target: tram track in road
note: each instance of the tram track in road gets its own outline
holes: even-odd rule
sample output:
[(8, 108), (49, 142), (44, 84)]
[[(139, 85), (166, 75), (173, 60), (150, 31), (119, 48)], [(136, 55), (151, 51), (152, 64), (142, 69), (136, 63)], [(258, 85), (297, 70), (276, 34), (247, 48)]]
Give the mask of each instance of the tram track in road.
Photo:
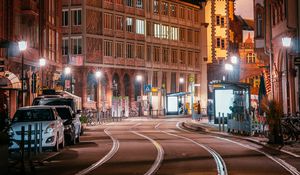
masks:
[(221, 156), (216, 151), (209, 147), (205, 145), (199, 143), (187, 137), (175, 134), (160, 130), (159, 127), (162, 123), (158, 123), (154, 128), (158, 130), (162, 133), (175, 137), (186, 140), (202, 148), (211, 154), (214, 159), (215, 162), (217, 167), (218, 175), (228, 175), (228, 174), (225, 162)]
[(84, 175), (89, 173), (102, 165), (113, 157), (117, 152), (119, 148), (120, 144), (118, 140), (114, 137), (111, 134), (108, 130), (110, 129), (108, 128), (107, 128), (104, 130), (105, 134), (109, 136), (113, 142), (113, 145), (110, 151), (103, 157), (98, 161), (93, 164), (87, 168), (86, 168), (75, 174), (76, 175)]
[[(218, 137), (220, 136), (207, 135), (210, 137), (214, 138), (228, 142), (235, 144), (240, 146), (257, 152), (265, 156), (274, 162), (279, 165), (291, 174), (294, 175), (300, 175), (300, 172), (293, 166), (282, 159), (276, 156), (274, 156), (264, 151), (258, 149), (258, 148), (251, 146), (250, 145), (238, 142), (226, 138)], [(180, 126), (181, 121), (176, 124), (176, 126), (178, 129), (187, 133), (197, 133), (185, 129)]]

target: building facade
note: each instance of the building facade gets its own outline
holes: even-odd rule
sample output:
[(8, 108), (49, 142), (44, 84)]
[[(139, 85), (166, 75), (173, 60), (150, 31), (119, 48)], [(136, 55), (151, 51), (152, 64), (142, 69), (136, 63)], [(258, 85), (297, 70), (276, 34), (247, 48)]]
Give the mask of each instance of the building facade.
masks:
[[(42, 86), (49, 88), (55, 88), (59, 76), (59, 72), (61, 68), (61, 52), (60, 17), (61, 5), (60, 1), (50, 0), (45, 0), (41, 1), (37, 0), (2, 0), (0, 3), (0, 83), (0, 104), (8, 108), (9, 115), (12, 116), (18, 107), (32, 104), (33, 99), (42, 88)], [(26, 41), (27, 47), (25, 51), (20, 52), (18, 45), (18, 41)], [(39, 64), (39, 58), (45, 58), (47, 63), (42, 70)], [(23, 93), (22, 90), (22, 70), (23, 72)]]
[[(277, 101), (282, 104), (282, 108), (285, 114), (299, 112), (299, 69), (297, 61), (299, 57), (300, 48), (299, 41), (299, 18), (300, 20), (299, 14), (300, 10), (299, 5), (300, 4), (299, 0), (292, 1), (284, 0), (270, 1), (272, 0), (256, 0), (254, 4), (255, 16), (255, 48), (263, 55), (269, 59), (270, 76), (271, 86), (269, 97)], [(291, 44), (286, 40), (290, 41), (291, 38)], [(284, 40), (285, 37), (289, 39)]]
[[(170, 0), (105, 0), (101, 1), (91, 0), (82, 1), (74, 0), (64, 0), (62, 12), (63, 52), (65, 66), (71, 66), (73, 71), (69, 77), (65, 76), (65, 87), (77, 95), (81, 96), (84, 109), (101, 109), (114, 107), (115, 99), (128, 99), (123, 103), (129, 103), (129, 106), (134, 107), (136, 101), (143, 100), (151, 105), (154, 110), (161, 110), (165, 109), (163, 97), (166, 93), (189, 92), (189, 77), (193, 77), (194, 83), (206, 85), (206, 65), (203, 59), (206, 55), (206, 50), (203, 48), (206, 42), (206, 29), (203, 25), (204, 21), (204, 9), (192, 4), (180, 1)], [(195, 98), (206, 104), (206, 86), (195, 87)], [(152, 92), (148, 93), (144, 92), (144, 85), (152, 85)], [(95, 75), (97, 71), (101, 71), (101, 77), (97, 79)], [(184, 80), (179, 83), (180, 78)]]

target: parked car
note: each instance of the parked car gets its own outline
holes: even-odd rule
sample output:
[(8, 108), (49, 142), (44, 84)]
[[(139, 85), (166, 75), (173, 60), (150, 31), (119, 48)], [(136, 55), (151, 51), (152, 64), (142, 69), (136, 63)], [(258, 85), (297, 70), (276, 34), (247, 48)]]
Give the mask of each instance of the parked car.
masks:
[[(25, 128), (25, 144), (28, 139), (27, 137), (29, 124), (30, 126), (31, 124), (32, 132), (31, 138), (34, 138), (34, 127), (37, 123), (38, 129), (37, 127), (37, 132), (40, 132), (40, 124), (42, 124), (42, 148), (51, 148), (55, 151), (59, 151), (59, 149), (64, 147), (65, 142), (64, 141), (64, 130), (63, 121), (58, 114), (55, 108), (51, 106), (29, 106), (27, 107), (23, 107), (18, 109), (15, 114), (12, 120), (10, 131), (10, 135), (12, 136), (13, 142), (9, 149), (19, 149), (19, 145), (21, 140), (21, 129), (23, 125)], [(28, 147), (26, 143), (25, 148)], [(31, 142), (34, 144), (34, 141)], [(39, 135), (38, 138), (39, 141)]]
[(78, 116), (73, 113), (72, 109), (68, 106), (54, 106), (56, 109), (59, 115), (62, 119), (64, 123), (64, 130), (65, 140), (72, 144), (76, 144), (77, 141), (77, 144), (80, 140), (81, 127), (81, 123)]

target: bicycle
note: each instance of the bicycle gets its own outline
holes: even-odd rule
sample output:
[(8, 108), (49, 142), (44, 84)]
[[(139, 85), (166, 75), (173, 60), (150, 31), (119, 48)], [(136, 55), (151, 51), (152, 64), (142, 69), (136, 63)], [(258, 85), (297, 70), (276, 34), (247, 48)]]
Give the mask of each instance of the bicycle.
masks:
[(300, 118), (298, 117), (292, 116), (288, 116), (290, 117), (286, 117), (282, 118), (281, 123), (281, 129), (283, 138), (285, 142), (291, 141), (293, 142), (298, 141), (300, 134)]
[(131, 108), (129, 111), (129, 117), (137, 117), (138, 115), (138, 111), (137, 113), (136, 109)]

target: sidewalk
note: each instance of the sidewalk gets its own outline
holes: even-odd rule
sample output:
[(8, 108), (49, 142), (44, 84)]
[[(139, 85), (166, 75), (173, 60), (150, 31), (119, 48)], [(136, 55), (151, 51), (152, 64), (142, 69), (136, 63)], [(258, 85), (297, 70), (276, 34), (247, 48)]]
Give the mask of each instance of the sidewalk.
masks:
[[(202, 120), (198, 121), (192, 120), (187, 120), (187, 121), (183, 123), (183, 127), (185, 127), (192, 130), (199, 131), (208, 132), (213, 134), (235, 138), (244, 140), (260, 145), (264, 146), (268, 148), (275, 149), (293, 156), (296, 157), (300, 158), (300, 142), (289, 145), (280, 146), (272, 145), (268, 144), (268, 138), (261, 136), (243, 136), (229, 133), (228, 134), (227, 129), (225, 124), (224, 132), (220, 131), (219, 130), (219, 125), (217, 124), (209, 123), (208, 118), (203, 116)], [(222, 127), (221, 125), (221, 129), (222, 131)]]

